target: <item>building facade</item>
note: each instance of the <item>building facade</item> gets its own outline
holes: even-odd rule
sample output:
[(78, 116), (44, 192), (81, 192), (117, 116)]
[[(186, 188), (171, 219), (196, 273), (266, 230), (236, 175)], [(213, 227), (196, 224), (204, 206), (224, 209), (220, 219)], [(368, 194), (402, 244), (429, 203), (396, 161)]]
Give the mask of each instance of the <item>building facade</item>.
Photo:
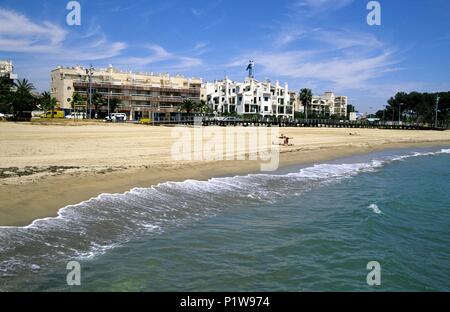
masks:
[(12, 81), (18, 78), (16, 74), (14, 74), (14, 67), (12, 61), (2, 60), (0, 60), (0, 76), (5, 76), (11, 80)]
[(206, 103), (217, 113), (235, 113), (243, 115), (250, 114), (258, 114), (264, 117), (271, 116), (290, 118), (294, 116), (295, 95), (288, 91), (288, 84), (286, 83), (282, 86), (277, 80), (274, 84), (269, 81), (261, 82), (251, 77), (247, 77), (243, 82), (237, 82), (230, 80), (227, 76), (225, 79), (217, 81), (205, 83), (203, 86), (202, 98), (206, 98)]
[(347, 116), (347, 108), (348, 100), (347, 96), (337, 96), (332, 92), (326, 92), (322, 95), (318, 96), (313, 96), (311, 103), (308, 107), (308, 115), (310, 116), (314, 115), (318, 116), (327, 117), (336, 116), (346, 118)]
[(89, 94), (100, 93), (105, 100), (114, 98), (120, 101), (116, 112), (126, 113), (129, 120), (137, 120), (141, 118), (148, 117), (171, 119), (177, 118), (180, 113), (180, 107), (187, 98), (199, 102), (202, 82), (201, 78), (188, 78), (178, 75), (172, 77), (168, 74), (136, 73), (117, 70), (110, 65), (105, 69), (97, 69), (90, 71), (80, 66), (72, 67), (58, 67), (51, 72), (51, 93), (57, 100), (62, 109), (68, 110), (72, 108), (72, 97), (75, 91), (82, 96), (85, 102), (84, 107), (88, 105)]

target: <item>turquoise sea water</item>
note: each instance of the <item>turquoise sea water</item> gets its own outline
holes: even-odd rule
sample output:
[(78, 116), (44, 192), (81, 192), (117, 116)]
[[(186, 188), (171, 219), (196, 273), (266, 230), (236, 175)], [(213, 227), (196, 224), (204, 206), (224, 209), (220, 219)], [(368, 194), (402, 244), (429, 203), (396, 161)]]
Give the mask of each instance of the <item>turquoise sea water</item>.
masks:
[[(27, 227), (17, 228), (0, 228), (0, 290), (75, 291), (405, 291), (450, 291), (450, 149), (432, 148), (428, 149), (397, 150), (337, 160), (329, 163), (285, 168), (273, 174), (255, 174), (246, 176), (217, 178), (206, 181), (190, 181), (162, 184), (152, 188), (136, 189), (124, 194), (103, 195), (89, 201), (62, 209), (59, 217), (40, 220)], [(77, 259), (81, 265), (81, 286), (69, 287), (66, 283), (66, 262)], [(381, 266), (381, 286), (367, 286), (366, 277), (369, 272), (365, 267), (369, 261), (378, 261)]]

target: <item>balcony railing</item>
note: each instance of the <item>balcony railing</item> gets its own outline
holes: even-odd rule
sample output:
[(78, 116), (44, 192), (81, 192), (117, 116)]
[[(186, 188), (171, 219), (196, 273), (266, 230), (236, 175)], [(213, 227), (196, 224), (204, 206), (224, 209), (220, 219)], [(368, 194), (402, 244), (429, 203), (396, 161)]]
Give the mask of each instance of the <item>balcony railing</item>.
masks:
[[(196, 94), (200, 95), (200, 87), (174, 87), (161, 86), (132, 84), (123, 83), (121, 84), (115, 84), (111, 82), (97, 82), (93, 81), (92, 84), (92, 88), (118, 89), (131, 90), (151, 91), (164, 92), (174, 92), (172, 91), (183, 93)], [(74, 81), (74, 87), (82, 87), (89, 88), (89, 81)]]

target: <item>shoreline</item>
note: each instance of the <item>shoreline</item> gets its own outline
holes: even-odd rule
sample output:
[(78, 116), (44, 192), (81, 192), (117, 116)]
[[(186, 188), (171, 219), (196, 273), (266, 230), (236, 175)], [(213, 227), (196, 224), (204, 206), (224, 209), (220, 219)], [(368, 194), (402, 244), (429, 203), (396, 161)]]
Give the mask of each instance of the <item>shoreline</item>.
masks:
[[(261, 173), (259, 169), (260, 161), (242, 161), (234, 160), (230, 161), (198, 162), (194, 163), (154, 165), (147, 168), (129, 168), (125, 170), (99, 173), (92, 172), (51, 176), (37, 182), (14, 185), (0, 185), (0, 200), (4, 203), (0, 209), (0, 226), (20, 227), (29, 225), (35, 220), (52, 217), (57, 217), (59, 211), (65, 207), (78, 204), (102, 194), (124, 193), (134, 188), (141, 187), (149, 187), (166, 182), (179, 182), (187, 180), (207, 180), (213, 178), (225, 176), (245, 175), (251, 173)], [(418, 140), (413, 142), (368, 143), (359, 145), (352, 144), (323, 146), (308, 148), (300, 148), (281, 151), (279, 169), (294, 165), (305, 165), (324, 162), (346, 157), (367, 154), (384, 150), (420, 147), (450, 147), (450, 140), (422, 141)], [(63, 184), (70, 187), (62, 188)]]

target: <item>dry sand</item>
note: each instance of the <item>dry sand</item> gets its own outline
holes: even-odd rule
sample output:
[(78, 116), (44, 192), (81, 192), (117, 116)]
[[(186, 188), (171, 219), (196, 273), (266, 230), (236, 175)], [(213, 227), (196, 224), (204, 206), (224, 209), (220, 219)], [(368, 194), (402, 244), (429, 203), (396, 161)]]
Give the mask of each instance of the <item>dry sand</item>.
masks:
[[(260, 171), (260, 161), (177, 161), (173, 159), (171, 151), (176, 138), (172, 138), (173, 128), (125, 124), (82, 124), (49, 125), (0, 122), (0, 225), (26, 225), (38, 218), (55, 216), (60, 208), (70, 204), (75, 204), (102, 193), (122, 193), (134, 187), (146, 187), (167, 181), (179, 181), (189, 179), (206, 179), (217, 176), (241, 174)], [(293, 138), (294, 146), (280, 147), (280, 166), (304, 163), (312, 163), (385, 149), (418, 146), (450, 146), (450, 132), (330, 128), (280, 128), (279, 132)], [(243, 150), (237, 150), (238, 155), (246, 152)], [(187, 126), (184, 131), (194, 131)]]

